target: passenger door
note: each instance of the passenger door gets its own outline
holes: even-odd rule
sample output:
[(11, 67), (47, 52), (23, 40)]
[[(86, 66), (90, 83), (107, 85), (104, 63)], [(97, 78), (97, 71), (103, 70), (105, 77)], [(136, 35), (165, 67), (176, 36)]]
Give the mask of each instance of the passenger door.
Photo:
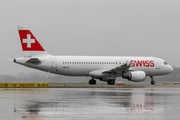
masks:
[(159, 59), (155, 59), (156, 69), (160, 69), (160, 63)]

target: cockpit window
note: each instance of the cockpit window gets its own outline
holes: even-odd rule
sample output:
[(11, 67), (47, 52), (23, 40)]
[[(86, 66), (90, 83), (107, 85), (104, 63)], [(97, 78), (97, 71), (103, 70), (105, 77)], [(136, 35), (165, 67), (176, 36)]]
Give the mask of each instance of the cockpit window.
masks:
[(168, 65), (168, 63), (166, 62), (164, 62), (164, 65)]

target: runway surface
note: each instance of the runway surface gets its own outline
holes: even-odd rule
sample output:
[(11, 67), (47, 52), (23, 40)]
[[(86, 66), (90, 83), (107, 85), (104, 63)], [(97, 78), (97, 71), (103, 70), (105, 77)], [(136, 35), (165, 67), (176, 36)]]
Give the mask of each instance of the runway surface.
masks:
[(174, 83), (171, 83), (167, 85), (163, 85), (163, 83), (159, 82), (156, 83), (156, 85), (152, 85), (148, 82), (144, 83), (139, 82), (135, 83), (137, 82), (123, 83), (126, 85), (106, 85), (108, 84), (104, 82), (102, 83), (98, 83), (95, 85), (90, 85), (87, 83), (50, 83), (49, 86), (53, 88), (53, 87), (58, 88), (180, 88), (180, 83), (175, 85)]
[(132, 120), (166, 120), (171, 119), (180, 120), (180, 88), (30, 88), (28, 89), (24, 88), (10, 89), (0, 88), (0, 119), (7, 119), (30, 120), (51, 120), (55, 119), (60, 120), (101, 120), (99, 119), (108, 120)]

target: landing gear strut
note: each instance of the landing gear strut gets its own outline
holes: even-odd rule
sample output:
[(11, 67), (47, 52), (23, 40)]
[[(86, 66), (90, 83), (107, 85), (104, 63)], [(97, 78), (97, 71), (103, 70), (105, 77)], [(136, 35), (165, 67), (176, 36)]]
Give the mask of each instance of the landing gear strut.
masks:
[(108, 80), (107, 83), (109, 85), (114, 85), (115, 84), (115, 80)]
[(95, 85), (96, 84), (96, 80), (93, 79), (95, 78), (93, 78), (89, 80), (89, 84), (91, 85)]
[(156, 83), (153, 78), (153, 76), (150, 76), (151, 80), (151, 85), (155, 85)]

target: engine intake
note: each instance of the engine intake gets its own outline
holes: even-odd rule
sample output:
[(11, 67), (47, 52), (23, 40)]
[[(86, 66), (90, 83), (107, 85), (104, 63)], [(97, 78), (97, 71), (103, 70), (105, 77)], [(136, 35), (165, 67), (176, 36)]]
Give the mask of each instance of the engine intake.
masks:
[(142, 71), (134, 71), (132, 72), (128, 72), (123, 74), (122, 77), (123, 78), (128, 79), (130, 81), (137, 82), (141, 82), (145, 80), (146, 78), (146, 73)]

